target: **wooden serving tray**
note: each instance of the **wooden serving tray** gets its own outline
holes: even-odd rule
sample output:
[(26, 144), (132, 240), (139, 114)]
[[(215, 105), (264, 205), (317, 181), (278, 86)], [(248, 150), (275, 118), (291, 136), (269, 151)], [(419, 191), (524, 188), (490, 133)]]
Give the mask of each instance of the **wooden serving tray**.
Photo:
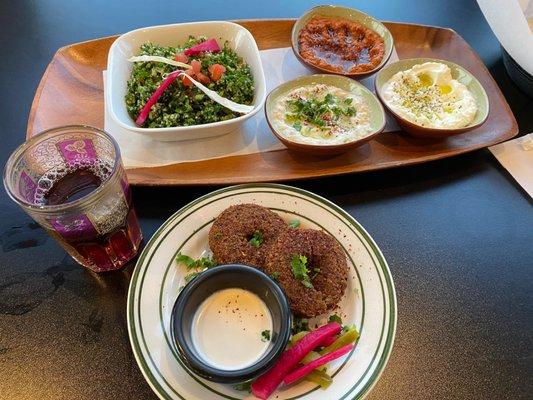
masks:
[[(444, 158), (478, 149), (504, 141), (515, 136), (518, 132), (516, 120), (496, 83), (478, 56), (462, 37), (452, 30), (443, 28), (400, 23), (385, 23), (393, 36), (399, 58), (431, 57), (449, 60), (461, 65), (473, 73), (485, 88), (490, 101), (490, 113), (485, 124), (476, 130), (447, 139), (427, 140), (412, 138), (399, 132), (381, 134), (367, 144), (346, 154), (328, 158), (296, 154), (283, 150), (195, 162), (190, 162), (161, 167), (131, 169), (127, 171), (129, 181), (136, 185), (186, 185), (227, 184), (292, 180), (360, 172), (414, 164)], [(73, 124), (86, 124), (104, 128), (104, 109), (102, 72), (106, 67), (108, 50), (116, 36), (70, 45), (59, 49), (46, 70), (35, 95), (28, 122), (27, 138), (43, 130), (60, 125)], [(291, 19), (271, 20), (242, 20), (237, 22), (251, 31), (260, 49), (266, 49), (290, 46), (290, 33), (295, 20)]]

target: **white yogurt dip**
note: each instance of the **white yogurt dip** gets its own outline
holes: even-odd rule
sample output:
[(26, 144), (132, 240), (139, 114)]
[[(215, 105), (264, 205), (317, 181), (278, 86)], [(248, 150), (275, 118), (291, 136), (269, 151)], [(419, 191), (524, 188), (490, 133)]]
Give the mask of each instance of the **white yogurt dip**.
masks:
[(334, 86), (323, 84), (315, 84), (300, 87), (292, 90), (278, 99), (272, 109), (271, 123), (276, 132), (289, 140), (300, 143), (318, 145), (333, 145), (347, 143), (365, 137), (373, 131), (370, 122), (370, 110), (364, 99), (355, 94)]
[(382, 95), (384, 100), (392, 110), (402, 117), (415, 124), (425, 127), (446, 129), (461, 128), (469, 125), (475, 118), (478, 108), (476, 101), (473, 95), (465, 85), (452, 77), (451, 70), (446, 64), (435, 62), (427, 62), (422, 64), (418, 64), (407, 70), (398, 72), (391, 77), (383, 86)]
[(270, 340), (266, 338), (272, 334), (272, 318), (269, 310), (265, 303), (254, 293), (240, 288), (229, 288), (215, 292), (201, 303), (193, 318), (192, 331), (193, 344), (199, 355), (207, 364), (222, 370), (236, 370), (248, 367), (258, 361), (269, 348)]

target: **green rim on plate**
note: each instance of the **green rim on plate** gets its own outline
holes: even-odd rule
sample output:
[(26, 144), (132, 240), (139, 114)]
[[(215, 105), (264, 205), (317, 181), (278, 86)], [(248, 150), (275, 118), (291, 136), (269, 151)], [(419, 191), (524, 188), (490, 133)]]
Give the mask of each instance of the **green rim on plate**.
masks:
[[(159, 246), (180, 222), (192, 214), (214, 202), (242, 194), (265, 194), (284, 195), (297, 200), (304, 201), (329, 213), (360, 239), (375, 267), (379, 278), (384, 307), (380, 338), (374, 355), (367, 368), (360, 378), (340, 399), (350, 398), (359, 399), (364, 397), (377, 381), (390, 355), (394, 339), (396, 324), (396, 300), (393, 282), (386, 262), (382, 254), (368, 234), (350, 215), (326, 199), (306, 191), (288, 186), (275, 184), (247, 184), (221, 189), (206, 195), (190, 203), (171, 216), (156, 232), (148, 243), (140, 256), (131, 279), (127, 304), (128, 326), (129, 334), (135, 356), (143, 374), (150, 385), (160, 398), (166, 399), (185, 398), (166, 379), (148, 349), (141, 322), (140, 307), (143, 286), (151, 260)], [(162, 298), (166, 280), (173, 264), (173, 256), (165, 269), (158, 296), (160, 323), (163, 323)], [(161, 346), (169, 346), (174, 363), (182, 365), (174, 350), (167, 333), (166, 327), (162, 324), (161, 329), (164, 335)], [(181, 366), (200, 386), (223, 398), (238, 399), (215, 390)], [(194, 231), (173, 253), (175, 255), (195, 233), (211, 223), (211, 219)], [(360, 283), (359, 272), (347, 251), (349, 257)], [(317, 390), (315, 388), (293, 398), (303, 397)], [(339, 373), (351, 357), (352, 353), (335, 373)], [(366, 383), (356, 393), (352, 393), (362, 381)], [(300, 214), (300, 218), (316, 223), (307, 216)], [(363, 327), (364, 317), (359, 327)], [(278, 210), (287, 214), (287, 210)], [(165, 382), (166, 389), (160, 382)], [(363, 308), (365, 297), (363, 292)]]

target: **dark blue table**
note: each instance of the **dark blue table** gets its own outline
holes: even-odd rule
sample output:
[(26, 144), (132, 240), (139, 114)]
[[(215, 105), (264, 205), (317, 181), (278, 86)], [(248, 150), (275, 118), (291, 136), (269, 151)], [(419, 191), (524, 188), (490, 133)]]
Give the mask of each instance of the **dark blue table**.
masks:
[[(391, 267), (397, 288), (399, 315), (396, 343), (389, 363), (370, 399), (532, 399), (533, 390), (533, 213), (531, 201), (485, 149), (467, 155), (413, 167), (366, 174), (296, 183), (339, 204), (359, 220), (380, 245)], [(131, 352), (125, 322), (125, 301), (132, 265), (119, 272), (95, 277), (77, 265), (0, 190), (0, 399), (143, 399), (156, 398), (142, 377)], [(228, 1), (220, 2), (63, 0), (13, 1), (0, 1), (0, 65), (1, 121), (0, 164), (4, 164), (11, 151), (24, 139), (28, 112), (39, 80), (56, 49), (67, 44), (123, 32), (142, 26), (186, 21), (216, 19), (296, 17), (315, 2), (270, 0), (262, 2)], [(461, 34), (481, 56), (503, 91), (519, 123), (521, 134), (533, 131), (533, 103), (513, 85), (504, 70), (498, 44), (474, 1), (378, 0), (365, 2), (340, 2), (359, 8), (381, 19), (451, 27)], [(134, 199), (146, 239), (170, 215), (187, 202), (214, 188), (134, 188)]]

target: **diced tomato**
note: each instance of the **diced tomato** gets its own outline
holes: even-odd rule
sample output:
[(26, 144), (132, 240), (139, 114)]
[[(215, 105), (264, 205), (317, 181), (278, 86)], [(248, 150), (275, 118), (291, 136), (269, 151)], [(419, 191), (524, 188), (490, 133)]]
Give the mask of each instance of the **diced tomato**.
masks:
[(197, 60), (192, 60), (190, 64), (195, 74), (196, 73), (200, 73), (201, 69), (201, 62)]
[(206, 75), (202, 73), (197, 73), (196, 76), (198, 81), (203, 84), (209, 84), (211, 82), (210, 78)]
[(213, 64), (208, 68), (212, 80), (214, 81), (218, 81), (222, 76), (226, 70), (226, 69), (223, 65), (219, 64)]
[(185, 54), (181, 53), (177, 53), (174, 58), (175, 60), (176, 61), (184, 63), (188, 63), (189, 61), (188, 57)]
[[(189, 88), (193, 86), (193, 82), (189, 79), (187, 75), (182, 75), (182, 82), (185, 87), (189, 87)], [(188, 70), (187, 73), (188, 75)]]

